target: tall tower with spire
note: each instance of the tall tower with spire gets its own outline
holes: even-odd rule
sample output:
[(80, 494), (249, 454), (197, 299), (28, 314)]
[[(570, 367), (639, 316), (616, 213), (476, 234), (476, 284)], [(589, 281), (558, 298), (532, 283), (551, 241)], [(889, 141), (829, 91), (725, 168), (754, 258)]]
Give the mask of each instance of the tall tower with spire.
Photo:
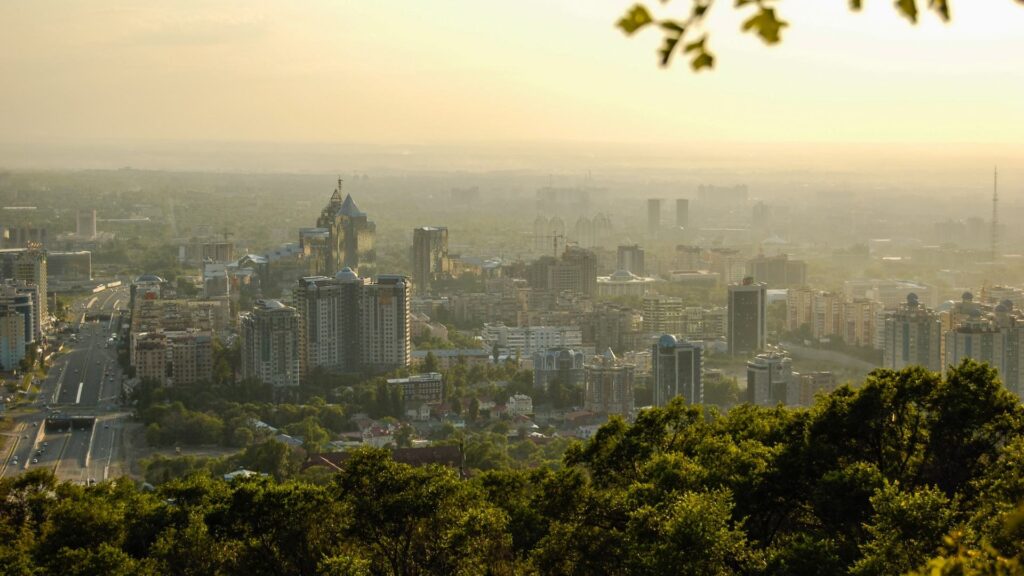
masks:
[(992, 206), (991, 235), (991, 258), (994, 263), (998, 256), (998, 242), (999, 238), (998, 223), (998, 168), (994, 167)]
[(375, 263), (375, 223), (368, 220), (367, 214), (359, 210), (350, 194), (342, 195), (343, 180), (339, 178), (328, 204), (322, 211), (317, 221), (317, 227), (328, 231), (328, 235), (326, 259), (328, 264), (328, 274), (333, 274), (347, 267), (359, 271), (362, 275), (367, 276)]

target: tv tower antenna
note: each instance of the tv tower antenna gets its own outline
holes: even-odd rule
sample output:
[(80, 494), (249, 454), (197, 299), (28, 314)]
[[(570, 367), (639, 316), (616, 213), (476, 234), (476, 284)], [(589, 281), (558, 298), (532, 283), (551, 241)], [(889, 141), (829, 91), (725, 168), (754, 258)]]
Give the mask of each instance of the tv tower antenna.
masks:
[(993, 262), (997, 259), (998, 239), (998, 170), (996, 165), (994, 168), (993, 186), (991, 232), (991, 257)]

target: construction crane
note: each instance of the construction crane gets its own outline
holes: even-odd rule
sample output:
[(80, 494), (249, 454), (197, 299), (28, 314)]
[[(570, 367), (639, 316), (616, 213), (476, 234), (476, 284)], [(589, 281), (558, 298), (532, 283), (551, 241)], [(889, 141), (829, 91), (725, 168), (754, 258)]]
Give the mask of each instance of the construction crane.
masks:
[(559, 241), (561, 240), (564, 246), (566, 238), (564, 234), (561, 234), (554, 230), (551, 235), (539, 235), (541, 236), (534, 235), (534, 239), (551, 239), (553, 248), (553, 256), (558, 259), (558, 251)]

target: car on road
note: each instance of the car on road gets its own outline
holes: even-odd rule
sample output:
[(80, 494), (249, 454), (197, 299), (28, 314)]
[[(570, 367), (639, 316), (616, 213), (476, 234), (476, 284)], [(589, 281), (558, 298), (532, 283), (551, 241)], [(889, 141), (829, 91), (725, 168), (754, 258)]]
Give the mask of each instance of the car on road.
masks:
[(33, 458), (32, 461), (33, 464), (38, 463), (38, 458)]
[(45, 447), (49, 446), (48, 445), (48, 442), (45, 442), (44, 440), (43, 445)]

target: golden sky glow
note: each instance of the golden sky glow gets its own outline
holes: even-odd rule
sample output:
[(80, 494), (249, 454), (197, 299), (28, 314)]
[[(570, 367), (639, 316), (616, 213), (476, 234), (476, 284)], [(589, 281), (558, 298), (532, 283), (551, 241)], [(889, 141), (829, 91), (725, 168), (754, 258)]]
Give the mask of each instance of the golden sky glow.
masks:
[[(849, 13), (846, 0), (786, 0), (778, 3), (781, 16), (791, 22), (779, 47), (764, 47), (756, 37), (738, 32), (741, 17), (729, 2), (719, 2), (709, 28), (719, 67), (709, 73), (691, 74), (682, 59), (669, 70), (657, 67), (655, 53), (660, 37), (654, 30), (627, 39), (612, 24), (631, 2), (615, 0), (310, 0), (236, 1), (14, 0), (0, 3), (0, 139), (6, 142), (105, 139), (406, 143), (542, 141), (659, 143), (728, 142), (820, 142), (1021, 143), (1024, 120), (1024, 8), (1010, 0), (953, 0), (954, 21), (946, 26), (927, 13), (916, 28), (898, 16), (888, 0), (867, 0), (864, 14)], [(676, 0), (661, 8), (666, 15), (689, 4)]]

